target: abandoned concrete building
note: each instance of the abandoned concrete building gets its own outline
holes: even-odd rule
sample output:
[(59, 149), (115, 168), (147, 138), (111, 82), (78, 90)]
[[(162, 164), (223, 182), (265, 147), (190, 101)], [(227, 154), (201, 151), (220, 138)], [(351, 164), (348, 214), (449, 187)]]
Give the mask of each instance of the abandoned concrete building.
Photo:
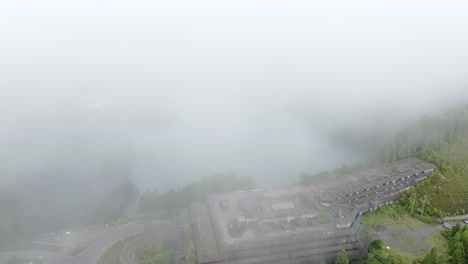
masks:
[(291, 187), (276, 189), (269, 189), (221, 193), (208, 196), (205, 201), (192, 204), (191, 209), (195, 246), (199, 263), (317, 263), (321, 261), (333, 262), (341, 249), (346, 249), (351, 260), (366, 255), (367, 248), (360, 239), (365, 226), (361, 220), (361, 213), (370, 210), (374, 210), (399, 198), (406, 189), (417, 184), (431, 174), (435, 166), (415, 158), (409, 158), (391, 163), (361, 170), (361, 171), (328, 179), (313, 185)]

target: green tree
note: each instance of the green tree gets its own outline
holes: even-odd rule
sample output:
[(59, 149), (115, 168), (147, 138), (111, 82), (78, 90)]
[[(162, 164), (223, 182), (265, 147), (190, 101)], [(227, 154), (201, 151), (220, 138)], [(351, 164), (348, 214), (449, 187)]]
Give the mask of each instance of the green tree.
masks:
[(468, 263), (468, 230), (467, 225), (465, 225), (462, 230), (462, 234), (460, 239), (464, 246), (465, 252), (465, 263)]
[(457, 233), (461, 230), (461, 226), (459, 222), (457, 222), (455, 226), (450, 230), (451, 232), (451, 237), (456, 237)]
[(378, 239), (372, 241), (369, 247), (369, 251), (373, 253), (380, 253), (382, 249), (384, 246), (384, 242), (382, 240)]
[(335, 262), (335, 264), (349, 264), (349, 259), (347, 253), (345, 249), (342, 249), (339, 254)]
[(465, 253), (463, 245), (461, 242), (456, 242), (452, 247), (451, 262), (454, 264), (464, 264), (465, 262)]
[(369, 264), (381, 264), (380, 260), (377, 259), (372, 253), (368, 253), (366, 259), (366, 263)]
[(442, 264), (443, 262), (436, 249), (434, 248), (432, 248), (431, 252), (427, 254), (426, 255), (421, 263), (422, 264)]
[(384, 242), (382, 240), (378, 239), (374, 240), (373, 239), (369, 246), (368, 253), (366, 259), (366, 263), (371, 264), (378, 264), (382, 263), (375, 257), (377, 256), (381, 256), (381, 251), (384, 246)]
[(402, 257), (396, 254), (392, 253), (391, 255), (390, 253), (386, 260), (386, 263), (389, 264), (405, 264), (405, 262), (402, 258)]

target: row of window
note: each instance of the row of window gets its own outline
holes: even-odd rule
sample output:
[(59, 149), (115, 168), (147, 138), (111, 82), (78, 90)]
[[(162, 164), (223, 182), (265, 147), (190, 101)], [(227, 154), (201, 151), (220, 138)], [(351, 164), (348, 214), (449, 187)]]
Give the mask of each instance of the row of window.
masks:
[[(414, 174), (403, 177), (392, 181), (386, 182), (383, 184), (382, 185), (387, 185), (391, 183), (395, 183), (397, 181), (408, 179), (413, 176), (416, 176), (420, 174), (418, 173), (414, 173)], [(374, 188), (378, 188), (381, 186), (379, 185), (377, 185), (371, 188), (367, 188), (363, 191), (369, 191), (369, 190)], [(348, 194), (345, 196), (350, 196), (361, 193), (359, 192), (361, 191), (356, 191), (356, 192)], [(426, 170), (419, 173), (423, 174), (433, 171), (431, 170)], [(343, 197), (338, 197), (337, 200), (339, 200)]]

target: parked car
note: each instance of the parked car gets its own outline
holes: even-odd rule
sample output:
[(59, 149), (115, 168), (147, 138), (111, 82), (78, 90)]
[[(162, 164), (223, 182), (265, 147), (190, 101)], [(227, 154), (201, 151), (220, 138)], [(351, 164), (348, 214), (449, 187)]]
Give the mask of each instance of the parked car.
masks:
[(467, 224), (468, 224), (468, 219), (463, 220), (464, 223)]

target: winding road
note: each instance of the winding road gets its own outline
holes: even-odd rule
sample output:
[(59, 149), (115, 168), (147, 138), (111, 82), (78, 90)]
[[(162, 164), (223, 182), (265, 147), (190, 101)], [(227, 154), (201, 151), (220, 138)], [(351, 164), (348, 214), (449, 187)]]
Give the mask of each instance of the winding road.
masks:
[(68, 257), (59, 252), (41, 251), (20, 251), (0, 253), (0, 261), (4, 261), (12, 256), (16, 256), (20, 258), (31, 259), (42, 259), (45, 264), (96, 264), (102, 254), (108, 248), (117, 242), (131, 236), (142, 233), (144, 230), (144, 223), (137, 223), (123, 226), (108, 234), (96, 241), (91, 246), (78, 256), (72, 257)]

